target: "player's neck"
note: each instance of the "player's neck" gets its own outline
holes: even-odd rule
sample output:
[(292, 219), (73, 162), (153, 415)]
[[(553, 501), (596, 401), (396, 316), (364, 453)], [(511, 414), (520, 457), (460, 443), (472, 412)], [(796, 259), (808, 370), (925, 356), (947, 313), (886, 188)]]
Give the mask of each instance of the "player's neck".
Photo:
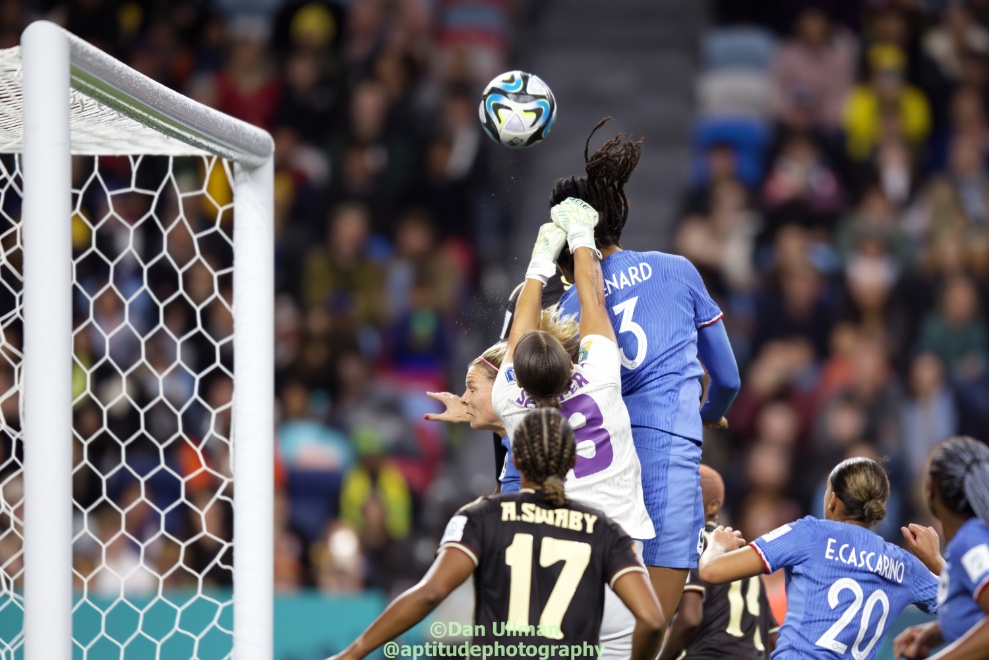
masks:
[(602, 259), (606, 258), (611, 255), (623, 250), (619, 245), (612, 245), (601, 249)]
[(942, 512), (940, 519), (945, 542), (946, 543), (950, 542), (954, 537), (962, 526), (967, 522), (968, 518), (962, 518), (949, 512)]
[(520, 480), (520, 489), (527, 489), (535, 491), (542, 491), (542, 486), (529, 480), (522, 476)]

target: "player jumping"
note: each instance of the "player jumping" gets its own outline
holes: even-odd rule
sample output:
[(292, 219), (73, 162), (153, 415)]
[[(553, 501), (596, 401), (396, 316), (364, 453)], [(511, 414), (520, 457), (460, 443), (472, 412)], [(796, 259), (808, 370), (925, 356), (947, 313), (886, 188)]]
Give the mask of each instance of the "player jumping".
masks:
[[(622, 392), (631, 418), (633, 442), (641, 465), (645, 503), (657, 535), (644, 543), (644, 558), (664, 612), (675, 612), (690, 568), (696, 567), (704, 525), (704, 510), (698, 476), (704, 427), (726, 427), (724, 417), (740, 386), (738, 370), (718, 305), (711, 299), (696, 268), (684, 257), (658, 252), (624, 251), (619, 242), (629, 212), (624, 186), (639, 161), (641, 144), (620, 133), (588, 157), (585, 143), (585, 176), (557, 180), (549, 201), (552, 207), (570, 196), (585, 200), (601, 214), (594, 236), (602, 258), (605, 305), (620, 348)], [(559, 305), (565, 314), (587, 313), (578, 304), (578, 293), (572, 288), (564, 294)], [(565, 277), (573, 282), (574, 256), (564, 249), (558, 262)], [(700, 405), (704, 367), (711, 377), (705, 402)]]
[(882, 466), (868, 458), (850, 458), (838, 464), (830, 474), (824, 498), (825, 520), (807, 517), (780, 527), (745, 546), (739, 533), (719, 526), (711, 535), (709, 543), (699, 562), (699, 576), (706, 582), (720, 584), (786, 569), (787, 615), (773, 657), (777, 659), (819, 657), (871, 659), (878, 650), (887, 627), (911, 602), (931, 614), (937, 609), (937, 578), (914, 556), (870, 531), (884, 519), (890, 483)]
[[(632, 650), (623, 657), (639, 660), (653, 660), (658, 650), (664, 620), (645, 571), (634, 552), (632, 539), (614, 522), (599, 511), (564, 497), (564, 478), (578, 460), (573, 431), (558, 410), (540, 409), (529, 413), (514, 426), (513, 459), (521, 474), (522, 490), (517, 494), (482, 497), (461, 509), (447, 524), (435, 562), (421, 582), (395, 599), (369, 628), (333, 660), (361, 659), (418, 623), (472, 574), (475, 581), (475, 634), (472, 644), (513, 646), (511, 657), (518, 655), (518, 644), (526, 645), (525, 655), (547, 657), (533, 647), (598, 646), (606, 583), (636, 617)], [(530, 626), (547, 634), (518, 634)]]
[[(566, 484), (569, 498), (601, 508), (634, 539), (646, 540), (655, 534), (643, 501), (640, 467), (632, 442), (630, 420), (621, 395), (619, 352), (604, 303), (601, 271), (593, 235), (598, 216), (594, 209), (580, 200), (567, 199), (550, 211), (554, 222), (542, 225), (518, 302), (503, 361), (492, 390), (493, 406), (513, 441), (515, 430), (530, 409), (537, 407), (558, 407), (571, 420), (577, 438), (578, 458)], [(575, 286), (583, 313), (579, 323), (580, 353), (576, 366), (562, 344), (551, 335), (538, 329), (543, 284), (556, 270), (555, 262), (565, 242), (575, 256)], [(607, 657), (627, 658), (633, 621), (626, 609), (609, 592), (600, 635)]]

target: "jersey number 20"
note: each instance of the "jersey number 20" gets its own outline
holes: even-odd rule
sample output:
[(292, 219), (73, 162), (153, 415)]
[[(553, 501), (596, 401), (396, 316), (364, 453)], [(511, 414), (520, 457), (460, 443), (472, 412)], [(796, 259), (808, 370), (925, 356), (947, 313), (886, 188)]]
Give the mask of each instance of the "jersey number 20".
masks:
[[(591, 554), (591, 544), (543, 536), (539, 556), (539, 566), (549, 567), (563, 560), (563, 567), (540, 616), (538, 624), (550, 638), (562, 639), (561, 623), (590, 560)], [(516, 533), (505, 552), (505, 562), (511, 569), (508, 616), (507, 621), (523, 629), (529, 625), (529, 613), (534, 555), (534, 538), (532, 534)]]
[[(861, 617), (858, 634), (851, 649), (852, 656), (857, 660), (867, 657), (883, 634), (890, 609), (890, 604), (886, 593), (881, 589), (875, 589), (865, 601), (865, 607)], [(840, 592), (850, 590), (853, 595), (853, 599), (839, 619), (816, 641), (816, 645), (843, 654), (848, 650), (848, 645), (838, 641), (837, 638), (852, 621), (862, 607), (864, 596), (863, 588), (855, 579), (845, 577), (834, 582), (828, 592), (828, 604), (833, 609), (838, 606)], [(864, 649), (859, 648), (868, 629), (872, 613), (877, 604), (881, 606), (882, 610), (876, 629), (869, 643)]]

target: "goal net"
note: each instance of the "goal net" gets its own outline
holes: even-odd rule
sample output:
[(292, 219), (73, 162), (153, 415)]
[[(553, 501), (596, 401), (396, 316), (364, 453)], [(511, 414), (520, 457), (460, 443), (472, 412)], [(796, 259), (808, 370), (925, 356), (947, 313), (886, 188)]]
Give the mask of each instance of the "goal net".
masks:
[[(36, 23), (26, 30), (22, 47), (0, 51), (0, 658), (271, 658), (271, 349), (271, 139), (266, 133), (178, 96), (49, 23)], [(51, 63), (30, 60), (37, 51), (55, 59), (64, 51), (64, 82), (43, 72)], [(65, 106), (46, 118), (34, 114), (41, 99), (60, 99)]]

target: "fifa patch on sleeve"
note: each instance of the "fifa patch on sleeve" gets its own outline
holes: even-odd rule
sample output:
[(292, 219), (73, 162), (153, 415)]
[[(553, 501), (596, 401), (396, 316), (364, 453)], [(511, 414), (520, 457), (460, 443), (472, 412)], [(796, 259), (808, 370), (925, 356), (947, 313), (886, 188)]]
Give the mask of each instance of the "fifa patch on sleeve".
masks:
[(989, 570), (989, 544), (981, 544), (967, 551), (961, 558), (961, 562), (967, 573), (970, 580), (977, 585)]
[(448, 523), (440, 542), (440, 545), (450, 542), (459, 542), (462, 538), (464, 529), (468, 519), (463, 515), (455, 515)]
[(505, 372), (505, 377), (507, 382), (516, 382), (516, 377), (515, 372), (513, 366), (509, 366)]
[(779, 538), (787, 533), (791, 531), (790, 525), (784, 525), (776, 529), (763, 535), (761, 539), (766, 542), (770, 542), (775, 540)]
[(582, 363), (586, 361), (588, 357), (590, 348), (592, 344), (592, 340), (588, 339), (581, 343), (579, 352), (578, 363)]

